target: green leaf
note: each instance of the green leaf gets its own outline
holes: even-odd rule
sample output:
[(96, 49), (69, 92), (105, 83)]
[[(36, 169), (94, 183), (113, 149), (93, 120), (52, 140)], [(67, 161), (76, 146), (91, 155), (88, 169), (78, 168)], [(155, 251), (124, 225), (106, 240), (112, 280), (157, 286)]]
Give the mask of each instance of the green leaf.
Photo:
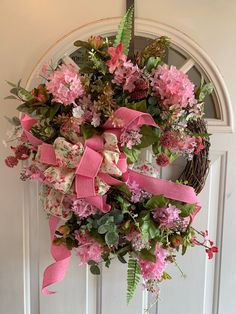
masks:
[(53, 120), (54, 117), (58, 110), (60, 109), (61, 105), (60, 103), (55, 103), (50, 107), (49, 112), (49, 119), (50, 121)]
[(134, 103), (130, 103), (126, 106), (129, 108), (137, 111), (144, 112), (146, 113), (147, 111), (147, 107), (146, 100), (144, 100)]
[(118, 30), (116, 37), (114, 41), (114, 47), (117, 47), (121, 42), (123, 45), (123, 52), (126, 56), (127, 55), (129, 51), (129, 47), (131, 39), (132, 33), (132, 26), (133, 20), (134, 8), (133, 6), (129, 8), (129, 9), (124, 16), (121, 21), (119, 25)]
[(120, 184), (122, 185), (114, 186), (113, 185), (113, 189), (118, 190), (128, 195), (129, 196), (131, 196), (131, 193), (127, 185), (125, 184)]
[(151, 197), (145, 205), (146, 208), (148, 209), (161, 208), (165, 206), (167, 202), (167, 199), (163, 196), (165, 195), (157, 195), (152, 197)]
[(147, 125), (142, 125), (140, 133), (142, 134), (141, 143), (139, 145), (135, 145), (135, 148), (138, 149), (145, 148), (153, 144), (158, 138), (158, 137), (151, 127)]
[(134, 294), (140, 280), (140, 267), (136, 259), (130, 258), (129, 259), (128, 263), (127, 276), (127, 303), (129, 304)]
[(201, 83), (199, 88), (196, 92), (196, 99), (200, 102), (202, 102), (206, 96), (211, 94), (213, 92), (214, 88), (213, 84), (211, 83), (205, 83), (203, 76), (201, 79)]
[(172, 278), (168, 273), (164, 271), (162, 275), (162, 279), (165, 280), (171, 280)]
[(105, 224), (104, 224), (98, 227), (98, 233), (101, 234), (105, 234), (109, 229), (109, 225)]
[(119, 239), (119, 236), (117, 232), (115, 231), (111, 231), (107, 232), (105, 236), (105, 240), (108, 246), (109, 246), (113, 245), (117, 243)]
[(150, 72), (155, 68), (161, 63), (161, 59), (159, 57), (155, 57), (151, 56), (150, 58), (149, 56), (146, 66), (147, 71)]
[(91, 48), (90, 44), (86, 41), (78, 40), (74, 42), (74, 46), (78, 47), (82, 47), (87, 49), (90, 50)]
[(17, 96), (11, 95), (4, 98), (6, 100), (10, 100), (14, 99), (14, 100), (19, 98), (15, 97)]
[(122, 263), (124, 264), (128, 263), (127, 262), (124, 258), (123, 256), (119, 255), (117, 255), (118, 260)]
[(118, 195), (117, 197), (116, 195), (116, 199), (119, 203), (122, 211), (125, 212), (130, 208), (131, 204), (131, 203), (122, 197)]
[(25, 101), (28, 101), (33, 99), (33, 98), (32, 94), (22, 87), (20, 85), (18, 88), (18, 93), (17, 93), (19, 97)]
[(81, 126), (81, 130), (84, 138), (87, 139), (91, 138), (97, 131), (92, 125), (88, 124), (82, 124)]
[(158, 228), (157, 226), (151, 218), (150, 214), (151, 213), (146, 211), (141, 215), (140, 216), (139, 220), (140, 224), (140, 228), (143, 240), (150, 240), (156, 238), (159, 234), (160, 233)]
[(17, 85), (9, 81), (6, 81), (6, 83), (13, 87), (16, 87)]
[(90, 268), (91, 273), (95, 275), (99, 275), (100, 274), (100, 270), (98, 266), (96, 265), (92, 265)]
[(139, 252), (137, 252), (138, 256), (142, 259), (150, 261), (154, 263), (156, 262), (156, 257), (151, 251), (146, 249), (143, 249)]
[(130, 163), (135, 163), (137, 161), (140, 154), (140, 149), (134, 148), (130, 149), (125, 146), (124, 145), (123, 150), (124, 152), (127, 157), (127, 162)]

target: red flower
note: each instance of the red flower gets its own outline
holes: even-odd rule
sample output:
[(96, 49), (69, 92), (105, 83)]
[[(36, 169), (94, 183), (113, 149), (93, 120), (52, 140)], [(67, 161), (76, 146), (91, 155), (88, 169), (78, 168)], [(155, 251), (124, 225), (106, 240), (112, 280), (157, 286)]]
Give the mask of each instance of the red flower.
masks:
[(197, 147), (194, 152), (195, 155), (200, 154), (198, 153), (206, 147), (202, 144), (202, 138), (199, 136), (197, 139)]
[(161, 137), (160, 140), (162, 146), (169, 149), (173, 149), (177, 147), (178, 143), (178, 139), (176, 138), (175, 134), (170, 131), (165, 132)]
[(12, 146), (11, 148), (14, 152), (15, 153), (15, 157), (20, 160), (24, 160), (29, 158), (30, 154), (30, 149), (26, 146), (22, 144), (21, 145), (14, 147)]
[(108, 52), (111, 57), (111, 59), (106, 62), (109, 68), (109, 72), (112, 73), (116, 70), (116, 68), (120, 66), (124, 62), (125, 62), (127, 58), (126, 55), (122, 54), (123, 46), (123, 45), (121, 42), (116, 48), (112, 47), (110, 47), (108, 48)]
[(169, 165), (169, 157), (163, 153), (161, 154), (159, 154), (156, 159), (157, 166), (158, 165), (162, 167), (165, 167)]
[(6, 165), (11, 168), (12, 168), (18, 164), (18, 161), (16, 157), (12, 156), (8, 156), (5, 160)]
[(208, 255), (208, 259), (212, 259), (214, 254), (214, 253), (218, 253), (218, 248), (215, 246), (210, 246), (212, 247), (208, 248), (205, 250)]

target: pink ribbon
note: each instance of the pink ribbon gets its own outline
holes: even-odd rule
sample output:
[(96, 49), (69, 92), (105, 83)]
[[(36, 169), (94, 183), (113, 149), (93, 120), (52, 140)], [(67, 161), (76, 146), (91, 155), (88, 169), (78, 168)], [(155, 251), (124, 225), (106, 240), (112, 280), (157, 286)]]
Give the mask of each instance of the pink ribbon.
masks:
[[(113, 115), (113, 117), (108, 119), (103, 126), (104, 129), (125, 129), (129, 128), (133, 123), (137, 126), (148, 125), (156, 127), (158, 127), (151, 115), (147, 113), (145, 113), (131, 109), (124, 107), (120, 107), (122, 108), (117, 109)], [(114, 120), (117, 119), (121, 121), (122, 122), (122, 126), (118, 126), (114, 125)]]
[(23, 114), (25, 115), (22, 115), (20, 121), (21, 119), (21, 124), (22, 128), (24, 131), (24, 133), (28, 140), (33, 146), (37, 146), (42, 144), (43, 142), (43, 141), (34, 136), (29, 132), (33, 125), (35, 125), (37, 122), (38, 121), (32, 118), (27, 115)]
[(58, 246), (53, 243), (57, 226), (60, 220), (58, 217), (50, 216), (49, 222), (50, 230), (51, 242), (51, 254), (55, 261), (56, 262), (52, 264), (47, 267), (44, 272), (43, 279), (42, 289), (42, 293), (46, 295), (55, 293), (57, 292), (53, 291), (48, 290), (48, 286), (63, 280), (65, 276), (67, 270), (71, 255), (70, 251), (63, 245)]
[[(199, 200), (193, 188), (189, 186), (175, 183), (170, 181), (159, 179), (142, 174), (141, 174), (129, 169), (125, 176), (126, 180), (134, 181), (145, 191), (154, 195), (163, 195), (168, 198), (182, 202), (192, 204), (197, 204), (197, 211), (199, 211), (201, 207)], [(196, 216), (196, 211), (195, 214)]]

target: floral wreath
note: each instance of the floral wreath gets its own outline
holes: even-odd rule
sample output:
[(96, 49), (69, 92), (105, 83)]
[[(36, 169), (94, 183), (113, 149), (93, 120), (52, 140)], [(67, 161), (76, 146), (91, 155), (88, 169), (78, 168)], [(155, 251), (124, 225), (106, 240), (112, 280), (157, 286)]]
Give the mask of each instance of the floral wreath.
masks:
[[(99, 274), (101, 262), (108, 268), (114, 256), (122, 263), (128, 263), (127, 278), (127, 301), (130, 301), (141, 277), (147, 290), (158, 296), (159, 285), (163, 280), (172, 278), (165, 270), (168, 263), (176, 263), (176, 252), (181, 251), (183, 255), (190, 246), (202, 245), (211, 259), (218, 250), (209, 239), (207, 231), (197, 231), (192, 225), (195, 216), (201, 208), (195, 191), (186, 181), (186, 175), (190, 181), (194, 177), (191, 164), (197, 161), (201, 179), (205, 177), (208, 164), (209, 139), (203, 118), (204, 108), (204, 97), (212, 91), (212, 86), (203, 82), (198, 90), (185, 74), (175, 67), (164, 64), (162, 60), (170, 41), (165, 36), (155, 40), (134, 56), (132, 61), (127, 59), (130, 41), (133, 10), (131, 8), (122, 19), (114, 41), (98, 36), (92, 36), (86, 41), (76, 41), (75, 46), (82, 47), (85, 51), (83, 65), (78, 69), (73, 65), (62, 64), (56, 67), (44, 65), (42, 71), (43, 83), (31, 91), (25, 90), (20, 83), (12, 84), (11, 95), (6, 98), (22, 100), (18, 108), (22, 114), (20, 118), (9, 119), (14, 125), (8, 142), (15, 140), (17, 144), (11, 147), (14, 154), (4, 159), (8, 167), (16, 166), (19, 160), (28, 160), (21, 172), (21, 180), (39, 180), (42, 188), (41, 196), (44, 209), (49, 216), (52, 244), (51, 251), (55, 262), (45, 270), (42, 288), (44, 294), (55, 293), (48, 290), (48, 286), (63, 279), (73, 250), (80, 259), (81, 264), (89, 264), (92, 274)], [(175, 182), (159, 179), (158, 167), (165, 167), (181, 156), (187, 159), (187, 166), (180, 180)], [(139, 163), (140, 151), (152, 147), (153, 163)], [(204, 186), (204, 179), (197, 188), (197, 192)], [(201, 163), (199, 156), (204, 156), (206, 163)]]

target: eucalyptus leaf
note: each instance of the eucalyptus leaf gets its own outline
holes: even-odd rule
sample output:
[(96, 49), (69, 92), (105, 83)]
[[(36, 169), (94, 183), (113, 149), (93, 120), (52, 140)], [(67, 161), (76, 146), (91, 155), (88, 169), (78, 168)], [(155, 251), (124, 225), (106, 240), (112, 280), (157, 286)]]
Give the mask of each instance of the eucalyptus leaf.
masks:
[(90, 268), (91, 273), (95, 275), (100, 275), (101, 272), (100, 271), (99, 267), (96, 265), (92, 265)]
[(105, 236), (105, 240), (108, 246), (109, 246), (113, 245), (117, 243), (119, 239), (119, 236), (117, 232), (115, 231), (111, 231), (107, 232)]

